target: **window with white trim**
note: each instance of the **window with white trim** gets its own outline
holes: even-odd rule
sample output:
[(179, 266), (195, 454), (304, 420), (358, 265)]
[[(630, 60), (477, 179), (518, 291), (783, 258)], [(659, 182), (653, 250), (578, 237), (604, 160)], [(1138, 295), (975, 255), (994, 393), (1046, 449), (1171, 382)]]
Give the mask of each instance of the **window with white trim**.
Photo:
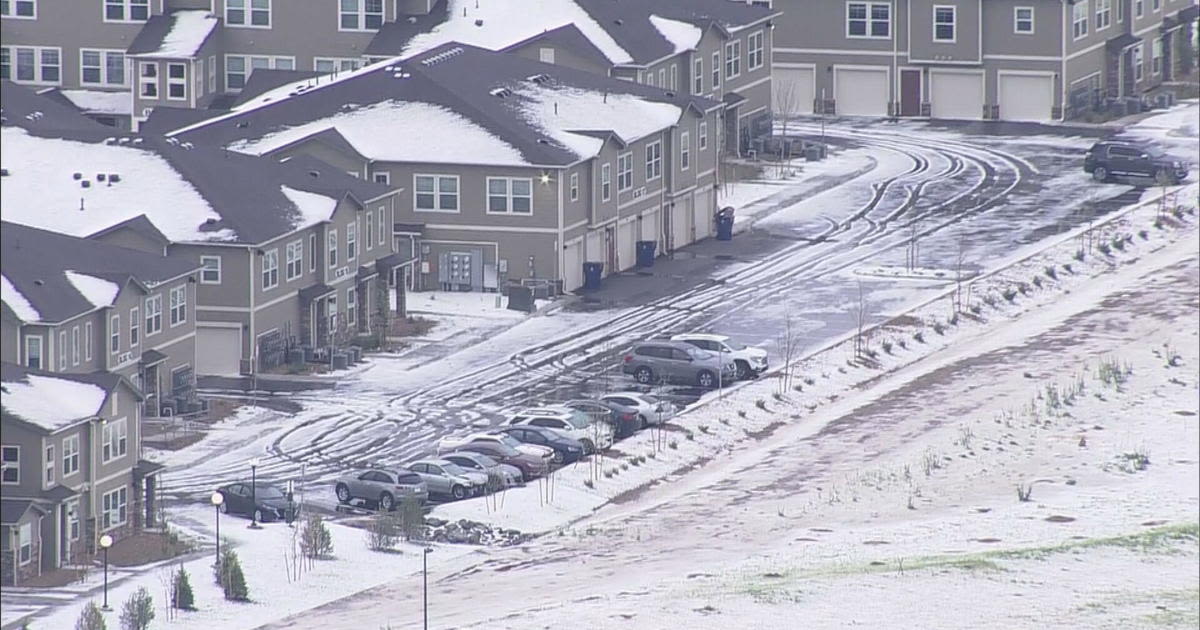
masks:
[(125, 59), (124, 51), (114, 50), (80, 49), (80, 84), (90, 86), (126, 86)]
[(363, 61), (358, 58), (324, 57), (315, 57), (313, 61), (313, 67), (314, 71), (325, 73), (345, 72), (357, 70), (363, 67)]
[(1095, 0), (1096, 12), (1096, 19), (1095, 30), (1099, 31), (1105, 29), (1111, 25), (1112, 13), (1112, 0)]
[(555, 49), (551, 47), (539, 47), (539, 62), (550, 64), (555, 64)]
[(156, 295), (145, 299), (145, 332), (147, 337), (154, 335), (161, 331), (162, 319), (162, 295)]
[(756, 70), (764, 65), (765, 35), (765, 31), (759, 31), (748, 36), (747, 49), (747, 63), (748, 71)]
[(355, 287), (349, 287), (347, 290), (347, 319), (346, 323), (348, 328), (354, 328), (357, 323), (356, 314), (358, 294)]
[(685, 131), (680, 133), (680, 166), (681, 170), (689, 170), (690, 166), (690, 133)]
[(196, 61), (194, 76), (194, 88), (196, 97), (199, 98), (204, 95), (205, 60), (201, 58)]
[(67, 531), (70, 540), (74, 541), (79, 539), (80, 533), (79, 500), (75, 499), (65, 503), (66, 513)]
[(51, 487), (55, 482), (55, 472), (56, 468), (55, 449), (53, 444), (45, 446), (44, 471), (44, 479), (43, 481), (44, 487)]
[(77, 366), (79, 365), (81, 357), (80, 338), (80, 329), (77, 325), (72, 328), (71, 337), (71, 351), (72, 365)]
[(336, 292), (327, 298), (328, 328), (329, 334), (332, 335), (337, 329), (337, 319), (338, 315), (337, 308), (337, 296)]
[(677, 90), (677, 75), (678, 67), (676, 64), (672, 64), (669, 69), (670, 83), (670, 88), (672, 91)]
[(339, 31), (370, 31), (377, 30), (383, 25), (383, 0), (339, 0)]
[(373, 248), (374, 240), (374, 212), (368, 211), (364, 222), (365, 230), (365, 236), (364, 240), (365, 244), (365, 249), (369, 250)]
[(110, 319), (110, 353), (115, 354), (119, 352), (120, 348), (120, 319), (119, 315), (113, 315)]
[(357, 222), (352, 222), (346, 225), (346, 236), (347, 262), (352, 262), (356, 259), (357, 253)]
[(708, 145), (707, 121), (702, 121), (698, 123), (698, 149), (702, 151), (707, 149)]
[(295, 70), (295, 58), (288, 56), (269, 56), (225, 54), (225, 75), (227, 91), (239, 91), (243, 89), (254, 69)]
[(1034, 8), (1026, 6), (1024, 7), (1014, 7), (1014, 32), (1018, 34), (1033, 34), (1035, 31), (1034, 12)]
[(159, 98), (158, 65), (156, 62), (139, 62), (138, 81), (139, 90), (138, 93), (141, 98), (150, 99), (155, 99)]
[(90, 362), (93, 358), (93, 326), (92, 322), (86, 322), (84, 328), (84, 339), (83, 343), (84, 351), (84, 360)]
[(486, 181), (488, 200), (487, 213), (492, 214), (532, 214), (532, 179), (525, 178), (487, 177)]
[(933, 40), (936, 42), (945, 42), (952, 43), (956, 41), (956, 6), (936, 5), (933, 8)]
[(187, 88), (186, 65), (182, 63), (167, 63), (167, 98), (170, 100), (187, 100)]
[(317, 267), (317, 257), (316, 252), (317, 242), (317, 238), (316, 234), (309, 234), (309, 243), (310, 261), (309, 268), (310, 272), (315, 272)]
[(0, 476), (0, 483), (7, 485), (15, 485), (20, 483), (20, 447), (15, 445), (4, 445), (0, 447), (0, 468), (2, 468), (2, 476)]
[(618, 178), (618, 190), (623, 191), (630, 190), (633, 184), (632, 175), (633, 170), (632, 153), (625, 153), (618, 156), (617, 176)]
[(200, 284), (221, 284), (221, 258), (218, 256), (200, 256), (201, 271), (200, 276)]
[(80, 436), (77, 434), (64, 438), (63, 442), (62, 465), (62, 475), (65, 478), (76, 473), (80, 470)]
[(730, 79), (738, 77), (741, 71), (741, 40), (735, 40), (725, 43), (725, 79)]
[(846, 37), (851, 38), (876, 38), (885, 39), (890, 37), (891, 4), (882, 3), (852, 2), (847, 4), (847, 16)]
[(184, 285), (175, 288), (171, 288), (169, 292), (169, 313), (170, 325), (173, 327), (187, 322), (187, 287)]
[(656, 141), (646, 145), (645, 150), (645, 178), (647, 182), (656, 179), (662, 175), (662, 146), (661, 141)]
[(1125, 0), (1117, 0), (1116, 9), (1116, 21), (1121, 24), (1124, 20), (1125, 6)]
[(261, 266), (262, 286), (262, 290), (268, 290), (278, 286), (278, 248), (265, 251), (262, 260)]
[(601, 182), (601, 195), (602, 201), (609, 201), (611, 197), (611, 163), (607, 163), (602, 164), (600, 178)]
[(217, 66), (215, 54), (208, 57), (208, 65), (207, 69), (208, 77), (208, 90), (211, 94), (216, 92)]
[(459, 177), (452, 175), (414, 175), (414, 207), (416, 211), (453, 212), (459, 212)]
[(102, 461), (106, 463), (116, 458), (126, 455), (128, 451), (127, 420), (123, 418), (104, 423), (102, 429)]
[(226, 0), (225, 9), (225, 25), (236, 27), (271, 28), (271, 0)]
[(693, 63), (693, 80), (692, 93), (697, 95), (703, 93), (703, 77), (704, 73), (703, 66), (703, 58), (696, 58)]
[(26, 565), (32, 562), (33, 558), (32, 549), (32, 523), (27, 522), (20, 525), (17, 529), (18, 563), (22, 566)]
[(1161, 10), (1161, 0), (1152, 0), (1152, 11), (1157, 12)]
[(102, 503), (102, 529), (106, 530), (126, 524), (127, 514), (127, 487), (121, 487), (103, 494)]
[(1163, 59), (1163, 42), (1162, 38), (1157, 38), (1152, 41), (1151, 69), (1153, 75), (1158, 75), (1162, 73)]
[(67, 365), (67, 353), (66, 351), (67, 339), (65, 331), (60, 331), (58, 337), (58, 360), (57, 371), (64, 371)]
[(1088, 22), (1089, 12), (1087, 0), (1082, 0), (1072, 6), (1072, 26), (1073, 38), (1077, 40), (1088, 35), (1089, 26)]
[(377, 221), (378, 243), (380, 245), (384, 245), (387, 239), (386, 220), (387, 213), (385, 206), (379, 206), (377, 214)]
[(570, 201), (577, 201), (579, 197), (579, 178), (578, 173), (571, 173), (569, 180), (569, 195)]
[(667, 82), (667, 77), (665, 68), (658, 70), (658, 86), (664, 89), (668, 87)]
[(136, 347), (140, 342), (140, 325), (141, 320), (139, 314), (139, 307), (134, 307), (130, 309), (130, 338), (129, 342), (131, 348)]
[(720, 87), (721, 73), (721, 59), (720, 52), (714, 52), (712, 55), (712, 63), (711, 90), (716, 90)]
[(375, 183), (379, 183), (387, 185), (390, 185), (390, 173), (386, 171), (377, 171), (372, 173), (372, 179)]
[(104, 0), (104, 22), (146, 22), (150, 15), (150, 0)]
[(1143, 80), (1144, 76), (1144, 44), (1139, 43), (1132, 49), (1134, 77), (1135, 82), (1139, 82)]
[(338, 234), (336, 230), (330, 230), (328, 233), (327, 246), (328, 244), (328, 252), (329, 268), (336, 268), (338, 259)]
[(25, 337), (25, 366), (35, 370), (43, 368), (43, 337), (34, 335), (29, 335)]
[(56, 85), (61, 84), (61, 49), (57, 47), (13, 46), (0, 46), (0, 79), (11, 80), (16, 83)]
[(1144, 0), (1134, 0), (1134, 9), (1136, 18), (1142, 18), (1144, 15)]
[(0, 4), (0, 16), (7, 18), (22, 19), (37, 19), (37, 0), (3, 0)]
[(296, 240), (286, 245), (285, 251), (286, 273), (286, 280), (290, 281), (300, 277), (303, 269), (303, 240)]

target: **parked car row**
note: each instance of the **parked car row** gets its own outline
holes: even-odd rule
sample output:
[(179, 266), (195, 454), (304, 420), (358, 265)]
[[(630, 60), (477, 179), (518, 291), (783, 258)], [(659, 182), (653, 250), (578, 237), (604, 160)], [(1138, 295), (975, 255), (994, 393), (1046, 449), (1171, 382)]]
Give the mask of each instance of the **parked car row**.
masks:
[(654, 340), (637, 343), (624, 358), (622, 370), (643, 385), (662, 383), (679, 383), (696, 385), (704, 389), (712, 389), (738, 379), (754, 378), (766, 370), (768, 366), (766, 351), (760, 348), (745, 346), (724, 335), (691, 333), (677, 335), (665, 340)]

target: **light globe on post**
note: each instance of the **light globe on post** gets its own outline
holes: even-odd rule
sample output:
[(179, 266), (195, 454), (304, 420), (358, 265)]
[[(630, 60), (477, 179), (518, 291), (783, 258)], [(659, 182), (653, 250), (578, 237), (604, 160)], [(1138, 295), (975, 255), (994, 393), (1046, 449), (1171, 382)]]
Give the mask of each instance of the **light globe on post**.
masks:
[(214, 506), (215, 511), (216, 541), (216, 562), (219, 568), (220, 560), (220, 534), (219, 530), (221, 505), (224, 503), (224, 498), (222, 493), (218, 491), (214, 491), (210, 497), (210, 501)]
[(252, 471), (251, 494), (251, 506), (250, 506), (252, 521), (248, 528), (252, 529), (259, 529), (258, 518), (258, 506), (256, 496), (256, 470), (260, 463), (259, 457), (253, 457), (249, 463)]
[(101, 610), (106, 611), (112, 611), (108, 604), (108, 551), (113, 543), (113, 538), (107, 534), (103, 534), (99, 540), (99, 544), (103, 551), (104, 561), (104, 579), (103, 602)]

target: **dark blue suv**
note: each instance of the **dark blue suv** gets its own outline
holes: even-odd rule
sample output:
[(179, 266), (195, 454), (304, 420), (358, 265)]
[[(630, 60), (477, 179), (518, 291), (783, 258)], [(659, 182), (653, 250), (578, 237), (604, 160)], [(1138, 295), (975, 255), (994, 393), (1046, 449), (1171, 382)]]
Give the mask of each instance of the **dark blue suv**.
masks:
[(1110, 181), (1113, 176), (1152, 177), (1156, 183), (1174, 185), (1186, 179), (1188, 174), (1188, 164), (1166, 156), (1156, 155), (1134, 145), (1114, 142), (1098, 142), (1089, 149), (1084, 160), (1084, 170), (1092, 175), (1095, 180), (1101, 182)]

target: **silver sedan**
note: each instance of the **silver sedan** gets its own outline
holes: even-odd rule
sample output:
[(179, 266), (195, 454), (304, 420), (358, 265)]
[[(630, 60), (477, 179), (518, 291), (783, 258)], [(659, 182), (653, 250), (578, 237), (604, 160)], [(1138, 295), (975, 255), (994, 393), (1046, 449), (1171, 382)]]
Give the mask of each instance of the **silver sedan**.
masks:
[(482, 453), (467, 451), (456, 451), (442, 456), (442, 458), (459, 466), (466, 470), (489, 474), (496, 474), (505, 488), (524, 485), (523, 476), (521, 470), (514, 466), (501, 463)]

